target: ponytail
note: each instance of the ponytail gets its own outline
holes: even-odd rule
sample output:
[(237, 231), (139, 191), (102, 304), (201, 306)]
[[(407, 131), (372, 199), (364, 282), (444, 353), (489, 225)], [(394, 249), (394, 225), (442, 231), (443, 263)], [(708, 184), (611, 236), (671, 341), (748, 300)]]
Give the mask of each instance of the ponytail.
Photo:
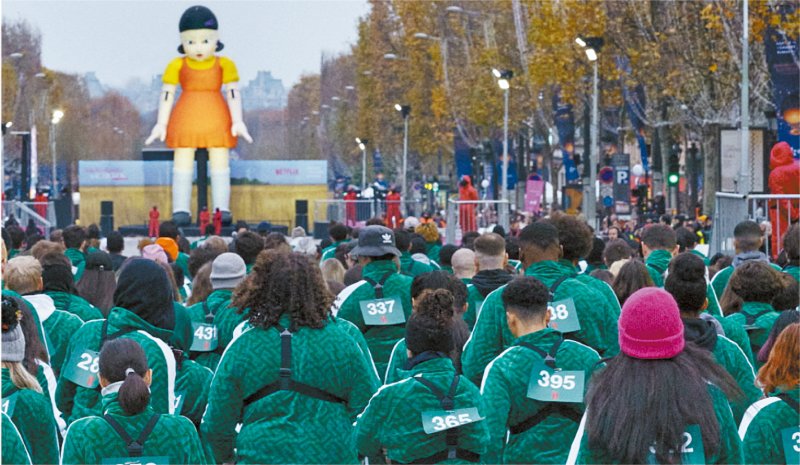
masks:
[(118, 338), (105, 343), (100, 353), (99, 364), (99, 375), (111, 383), (122, 382), (118, 392), (118, 400), (124, 412), (129, 415), (135, 415), (145, 410), (150, 400), (150, 392), (149, 387), (143, 378), (149, 369), (144, 351), (136, 341), (128, 338)]

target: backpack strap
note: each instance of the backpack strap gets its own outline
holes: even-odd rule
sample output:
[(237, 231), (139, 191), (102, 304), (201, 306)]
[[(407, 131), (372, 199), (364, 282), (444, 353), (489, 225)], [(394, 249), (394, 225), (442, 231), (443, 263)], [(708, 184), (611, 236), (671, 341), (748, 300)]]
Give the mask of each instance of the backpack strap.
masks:
[(277, 326), (276, 329), (280, 330), (281, 344), (281, 363), (277, 380), (261, 388), (243, 400), (245, 408), (255, 402), (278, 391), (293, 391), (311, 397), (330, 402), (346, 404), (347, 401), (335, 395), (323, 390), (310, 385), (293, 380), (291, 367), (292, 353), (292, 333), (287, 329)]
[(744, 314), (746, 320), (746, 324), (749, 326), (755, 324), (757, 319), (766, 314), (772, 311), (772, 309), (765, 309), (753, 315), (745, 313)]
[(565, 280), (577, 277), (577, 274), (569, 274), (567, 275), (563, 275), (555, 281), (553, 285), (549, 289), (550, 301), (553, 301), (555, 297), (555, 293), (557, 289)]
[(800, 403), (796, 400), (791, 397), (788, 393), (782, 393), (776, 396), (788, 404), (794, 409), (796, 413), (800, 414)]
[[(578, 423), (583, 413), (570, 406), (560, 403), (546, 402), (546, 405), (534, 414), (521, 422), (509, 427), (509, 431), (514, 435), (522, 433), (537, 425), (552, 415), (557, 414)], [(534, 351), (544, 358), (545, 364), (552, 369), (556, 369), (556, 355), (560, 346), (564, 340), (563, 335), (553, 344), (548, 352), (547, 352), (531, 344), (523, 342), (519, 343), (520, 346), (525, 347)], [(603, 363), (603, 359), (597, 363)]]
[(509, 430), (512, 435), (520, 434), (528, 430), (537, 425), (549, 417), (557, 414), (567, 418), (576, 423), (580, 422), (582, 414), (574, 408), (567, 405), (559, 405), (551, 402), (539, 410), (536, 414), (517, 424), (509, 427)]
[(382, 299), (384, 296), (383, 291), (383, 287), (385, 283), (391, 275), (396, 273), (393, 271), (388, 271), (382, 276), (378, 282), (377, 282), (371, 278), (367, 277), (362, 278), (369, 283), (373, 288), (375, 292), (376, 299)]
[(123, 440), (126, 444), (127, 452), (129, 457), (141, 457), (143, 452), (143, 447), (145, 442), (153, 430), (160, 417), (160, 414), (154, 414), (150, 419), (135, 441), (132, 438), (122, 426), (114, 418), (107, 414), (102, 417)]
[[(459, 427), (447, 429), (445, 433), (446, 449), (428, 457), (418, 459), (409, 463), (417, 464), (439, 463), (446, 460), (459, 459), (465, 460), (471, 462), (479, 462), (480, 458), (479, 454), (463, 449), (458, 448)], [(432, 392), (436, 396), (439, 401), (441, 408), (446, 411), (454, 409), (454, 400), (459, 382), (460, 376), (456, 373), (447, 393), (441, 390), (430, 381), (422, 377), (414, 377), (413, 379), (422, 384)]]
[(205, 322), (208, 323), (213, 323), (214, 317), (215, 317), (214, 313), (210, 311), (208, 304), (207, 299), (202, 302), (203, 306), (203, 310), (205, 317)]
[(560, 347), (564, 340), (563, 336), (559, 336), (559, 339), (553, 344), (548, 352), (546, 352), (538, 347), (526, 342), (520, 342), (519, 346), (528, 348), (532, 350), (538, 354), (543, 358), (546, 365), (552, 369), (556, 369), (555, 357)]

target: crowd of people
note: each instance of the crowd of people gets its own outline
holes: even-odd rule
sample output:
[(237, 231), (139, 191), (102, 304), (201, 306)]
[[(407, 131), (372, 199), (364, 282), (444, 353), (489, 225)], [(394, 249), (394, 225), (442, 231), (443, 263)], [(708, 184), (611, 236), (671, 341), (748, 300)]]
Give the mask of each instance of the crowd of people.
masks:
[(241, 224), (231, 241), (208, 232), (191, 243), (171, 221), (160, 222), (154, 238), (141, 239), (136, 256), (124, 256), (124, 238), (116, 231), (101, 240), (98, 228), (72, 225), (45, 238), (8, 224), (2, 231), (2, 463), (24, 464), (166, 463), (664, 463), (791, 464), (800, 462), (800, 226), (787, 229), (775, 262), (762, 252), (764, 233), (757, 223), (743, 220), (734, 230), (735, 255), (706, 257), (694, 247), (703, 240), (702, 229), (655, 220), (630, 233), (614, 224), (602, 236), (577, 217), (556, 213), (506, 234), (503, 229), (465, 233), (458, 244), (443, 244), (436, 223), (405, 220), (393, 230), (377, 217), (360, 229), (332, 223), (320, 244), (298, 226), (288, 236)]

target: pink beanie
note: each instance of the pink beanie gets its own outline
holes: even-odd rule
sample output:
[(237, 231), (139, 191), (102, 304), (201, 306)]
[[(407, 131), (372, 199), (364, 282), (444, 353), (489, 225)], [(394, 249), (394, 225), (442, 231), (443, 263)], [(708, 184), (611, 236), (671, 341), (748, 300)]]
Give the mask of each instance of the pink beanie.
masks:
[(152, 244), (145, 246), (142, 250), (142, 257), (151, 260), (162, 263), (169, 264), (168, 260), (167, 255), (163, 248), (157, 244)]
[(684, 347), (684, 327), (677, 304), (671, 294), (659, 288), (653, 287), (648, 287), (639, 290), (630, 296), (623, 305), (618, 327), (620, 348), (628, 356), (640, 359), (666, 359), (671, 358), (681, 353)]

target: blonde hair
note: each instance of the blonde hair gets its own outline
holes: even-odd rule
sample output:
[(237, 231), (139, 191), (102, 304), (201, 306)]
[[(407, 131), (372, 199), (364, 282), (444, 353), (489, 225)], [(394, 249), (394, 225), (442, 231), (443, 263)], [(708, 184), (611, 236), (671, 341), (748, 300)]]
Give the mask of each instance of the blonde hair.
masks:
[(334, 281), (340, 283), (344, 283), (345, 268), (337, 258), (328, 258), (320, 264), (323, 279), (327, 281)]
[(17, 256), (8, 261), (4, 270), (3, 279), (7, 288), (20, 294), (24, 294), (37, 291), (39, 290), (41, 284), (42, 268), (40, 262), (31, 256)]
[(1, 367), (9, 370), (10, 378), (13, 384), (20, 389), (30, 389), (39, 393), (43, 393), (42, 389), (37, 379), (29, 372), (24, 368), (20, 362), (7, 362), (3, 361)]

